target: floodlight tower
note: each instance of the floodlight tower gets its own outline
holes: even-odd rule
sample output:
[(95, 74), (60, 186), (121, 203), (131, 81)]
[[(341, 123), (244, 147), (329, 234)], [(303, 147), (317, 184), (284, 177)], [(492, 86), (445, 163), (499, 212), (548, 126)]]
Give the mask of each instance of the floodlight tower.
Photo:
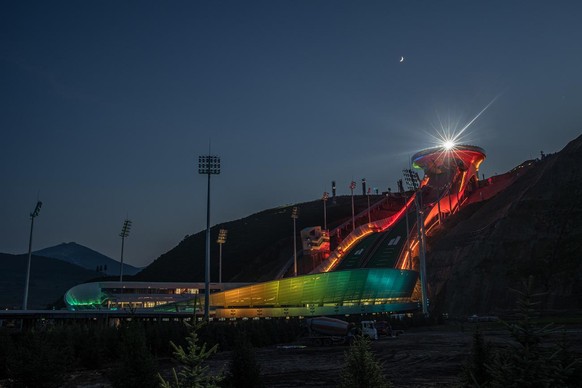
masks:
[(356, 183), (355, 181), (351, 181), (350, 185), (351, 195), (352, 215), (352, 230), (355, 230), (355, 216), (354, 197), (354, 190), (356, 187)]
[(424, 226), (424, 212), (422, 206), (422, 193), (420, 189), (420, 179), (418, 175), (415, 171), (406, 168), (403, 172), (408, 188), (415, 191), (415, 203), (417, 211), (417, 221), (419, 245), (420, 269), (420, 274), (422, 298), (422, 307), (424, 316), (428, 316), (428, 302), (427, 293), (426, 270), (426, 247), (425, 242), (426, 238)]
[(324, 230), (327, 230), (327, 220), (326, 207), (326, 203), (329, 198), (329, 194), (328, 192), (324, 192), (322, 198), (323, 202), (324, 218)]
[(211, 175), (220, 174), (220, 157), (209, 155), (204, 156), (199, 156), (199, 162), (198, 173), (200, 174), (207, 175), (207, 218), (206, 241), (205, 270), (205, 297), (204, 318), (207, 322), (209, 319), (210, 273), (210, 183)]
[(227, 242), (226, 241), (228, 232), (226, 229), (221, 229), (220, 228), (218, 237), (217, 242), (219, 245), (219, 282), (221, 286), (222, 284), (222, 245)]
[(119, 235), (122, 239), (121, 251), (121, 255), (120, 276), (120, 284), (123, 280), (123, 276), (124, 254), (124, 244), (125, 238), (129, 236), (130, 228), (131, 230), (132, 221), (128, 219), (126, 219), (123, 224), (122, 229)]
[(298, 219), (299, 215), (299, 211), (298, 207), (293, 207), (291, 217), (293, 220), (293, 237), (294, 257), (294, 275), (296, 278), (297, 274), (297, 255), (296, 234), (296, 220)]
[(33, 234), (34, 220), (39, 214), (40, 210), (42, 206), (42, 202), (38, 200), (34, 211), (31, 214), (30, 212), (31, 224), (29, 242), (28, 259), (25, 285), (23, 305), (23, 310), (27, 310), (28, 296), (29, 284), (30, 278), (31, 258), (32, 242)]

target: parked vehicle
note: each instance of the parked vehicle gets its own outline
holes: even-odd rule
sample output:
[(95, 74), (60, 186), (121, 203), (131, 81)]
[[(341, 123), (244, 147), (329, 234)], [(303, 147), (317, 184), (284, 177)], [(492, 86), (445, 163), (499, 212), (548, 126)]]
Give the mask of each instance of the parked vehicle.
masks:
[(378, 340), (378, 333), (375, 327), (374, 321), (362, 321), (359, 323), (351, 323), (338, 319), (326, 317), (317, 317), (315, 318), (310, 318), (306, 320), (306, 325), (310, 342), (318, 346), (328, 346), (334, 344), (349, 344), (355, 336), (360, 335), (374, 340)]
[(403, 330), (394, 330), (391, 325), (389, 321), (377, 321), (375, 324), (379, 337), (381, 335), (391, 337), (395, 337), (401, 334), (405, 334)]

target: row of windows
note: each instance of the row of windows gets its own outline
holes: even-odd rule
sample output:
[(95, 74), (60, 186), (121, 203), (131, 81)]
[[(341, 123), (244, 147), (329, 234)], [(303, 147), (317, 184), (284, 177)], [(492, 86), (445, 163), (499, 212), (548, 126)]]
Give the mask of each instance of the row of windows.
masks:
[(107, 293), (114, 294), (154, 294), (158, 295), (173, 294), (199, 294), (200, 290), (193, 288), (181, 288), (177, 289), (159, 288), (104, 288), (103, 291)]

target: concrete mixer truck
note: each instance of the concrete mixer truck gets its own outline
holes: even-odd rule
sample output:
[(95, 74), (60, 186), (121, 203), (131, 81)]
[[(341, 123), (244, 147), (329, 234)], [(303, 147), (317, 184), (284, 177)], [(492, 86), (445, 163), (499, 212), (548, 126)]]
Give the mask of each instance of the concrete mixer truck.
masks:
[(307, 339), (313, 344), (319, 346), (327, 346), (335, 344), (349, 344), (355, 336), (360, 335), (374, 340), (378, 340), (378, 334), (373, 321), (362, 321), (359, 323), (352, 323), (337, 319), (326, 317), (317, 317), (315, 318), (310, 318), (305, 321), (308, 335)]

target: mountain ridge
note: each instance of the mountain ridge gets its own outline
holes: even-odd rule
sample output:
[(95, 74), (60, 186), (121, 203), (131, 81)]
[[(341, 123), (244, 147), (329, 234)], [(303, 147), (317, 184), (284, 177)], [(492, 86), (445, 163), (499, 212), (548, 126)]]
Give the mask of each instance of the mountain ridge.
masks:
[[(74, 242), (64, 243), (38, 250), (33, 252), (34, 255), (58, 259), (76, 265), (89, 270), (97, 270), (97, 267), (101, 267), (100, 272), (105, 275), (112, 276), (119, 275), (121, 266), (120, 262), (92, 249)], [(134, 275), (142, 269), (125, 263), (123, 265), (125, 275)]]
[[(85, 269), (73, 264), (60, 260), (36, 255), (32, 255), (31, 259), (28, 306), (29, 309), (45, 309), (54, 304), (58, 304), (65, 292), (72, 287), (78, 284), (93, 280), (101, 276), (98, 272)], [(0, 308), (7, 309), (21, 309), (23, 301), (28, 254), (16, 255), (0, 253)]]

